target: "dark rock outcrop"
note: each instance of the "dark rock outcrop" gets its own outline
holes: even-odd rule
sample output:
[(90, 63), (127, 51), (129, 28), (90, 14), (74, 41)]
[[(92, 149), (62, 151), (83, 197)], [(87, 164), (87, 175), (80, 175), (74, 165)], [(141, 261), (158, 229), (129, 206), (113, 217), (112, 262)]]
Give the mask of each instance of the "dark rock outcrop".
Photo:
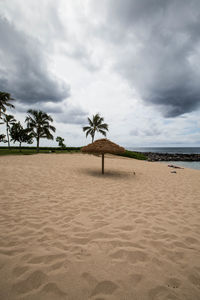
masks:
[(160, 153), (146, 152), (142, 152), (146, 157), (147, 155), (148, 161), (200, 161), (200, 154), (184, 154), (176, 153), (172, 154), (168, 153)]

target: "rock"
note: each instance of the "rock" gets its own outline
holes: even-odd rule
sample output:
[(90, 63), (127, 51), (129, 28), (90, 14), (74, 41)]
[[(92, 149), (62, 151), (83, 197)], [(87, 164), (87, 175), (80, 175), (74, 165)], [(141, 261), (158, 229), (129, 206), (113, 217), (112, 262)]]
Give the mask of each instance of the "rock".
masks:
[(164, 153), (160, 153), (144, 152), (146, 153), (142, 153), (147, 156), (148, 161), (200, 161), (200, 154), (177, 154), (179, 153), (172, 154)]

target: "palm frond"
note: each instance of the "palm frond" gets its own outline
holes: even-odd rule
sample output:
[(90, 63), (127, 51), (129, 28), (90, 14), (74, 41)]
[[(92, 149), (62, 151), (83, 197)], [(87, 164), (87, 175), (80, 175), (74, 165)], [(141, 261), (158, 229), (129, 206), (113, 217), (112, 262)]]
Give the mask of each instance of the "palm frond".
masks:
[(52, 140), (54, 139), (53, 135), (49, 132), (46, 136), (47, 139)]
[(91, 128), (88, 126), (86, 126), (82, 128), (84, 132), (85, 131), (89, 129)]
[(92, 129), (89, 129), (86, 133), (86, 139), (89, 133), (90, 135), (92, 131)]
[(99, 129), (99, 132), (105, 136), (106, 136), (106, 132), (103, 130)]
[(30, 109), (26, 112), (29, 114), (34, 115), (32, 116), (36, 115), (37, 111), (33, 109)]
[(104, 118), (100, 118), (98, 119), (97, 120), (97, 124), (96, 122), (97, 126), (101, 125), (104, 120)]
[(12, 98), (10, 94), (6, 92), (1, 92), (0, 90), (0, 112), (3, 112), (1, 111), (5, 112), (6, 110), (6, 106), (13, 108), (14, 108), (16, 107), (12, 104), (8, 102), (15, 100), (15, 99)]
[(108, 124), (104, 123), (105, 124), (100, 124), (99, 127), (99, 129), (103, 129), (108, 131)]
[(8, 103), (5, 105), (12, 108), (16, 108), (15, 107), (13, 104), (9, 103)]
[(92, 125), (93, 127), (93, 122), (88, 116), (88, 121), (91, 127)]
[(49, 129), (54, 132), (56, 131), (56, 128), (54, 126), (50, 125), (49, 124)]
[(96, 115), (93, 115), (93, 124), (97, 125), (99, 121), (100, 117), (98, 112)]

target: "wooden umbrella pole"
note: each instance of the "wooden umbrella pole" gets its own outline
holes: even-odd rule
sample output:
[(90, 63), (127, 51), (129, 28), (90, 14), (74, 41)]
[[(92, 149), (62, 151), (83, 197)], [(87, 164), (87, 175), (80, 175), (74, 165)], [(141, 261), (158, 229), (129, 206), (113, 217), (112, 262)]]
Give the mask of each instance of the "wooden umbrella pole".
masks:
[(104, 154), (102, 154), (102, 174), (104, 174)]

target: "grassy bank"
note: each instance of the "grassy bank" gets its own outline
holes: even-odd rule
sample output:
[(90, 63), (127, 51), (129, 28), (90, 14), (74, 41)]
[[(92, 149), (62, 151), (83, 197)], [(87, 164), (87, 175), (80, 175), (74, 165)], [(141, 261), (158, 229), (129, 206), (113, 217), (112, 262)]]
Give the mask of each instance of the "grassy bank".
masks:
[(126, 150), (125, 149), (125, 153), (121, 154), (118, 155), (120, 156), (127, 157), (136, 159), (141, 160), (147, 160), (147, 158), (143, 153), (137, 152)]
[[(30, 155), (37, 154), (36, 147), (22, 147), (20, 153), (19, 147), (10, 147), (10, 149), (7, 147), (0, 147), (0, 156), (3, 155)], [(81, 147), (68, 147), (64, 150), (59, 149), (61, 148), (53, 147), (41, 147), (39, 153), (44, 153), (48, 154), (53, 153), (69, 153), (80, 152)]]
[[(21, 148), (21, 152), (19, 151), (19, 147), (9, 147), (11, 148), (1, 146), (0, 149), (0, 156), (7, 155), (30, 155), (37, 154), (36, 149), (36, 147), (23, 147)], [(67, 147), (66, 149), (62, 150), (60, 148), (56, 147), (41, 147), (39, 153), (47, 153), (45, 154), (56, 153), (58, 154), (63, 153), (73, 153), (80, 152), (81, 148), (82, 147)], [(146, 160), (147, 158), (144, 154), (137, 152), (126, 150), (124, 154), (120, 154), (120, 156), (122, 156), (136, 159), (141, 160)]]

